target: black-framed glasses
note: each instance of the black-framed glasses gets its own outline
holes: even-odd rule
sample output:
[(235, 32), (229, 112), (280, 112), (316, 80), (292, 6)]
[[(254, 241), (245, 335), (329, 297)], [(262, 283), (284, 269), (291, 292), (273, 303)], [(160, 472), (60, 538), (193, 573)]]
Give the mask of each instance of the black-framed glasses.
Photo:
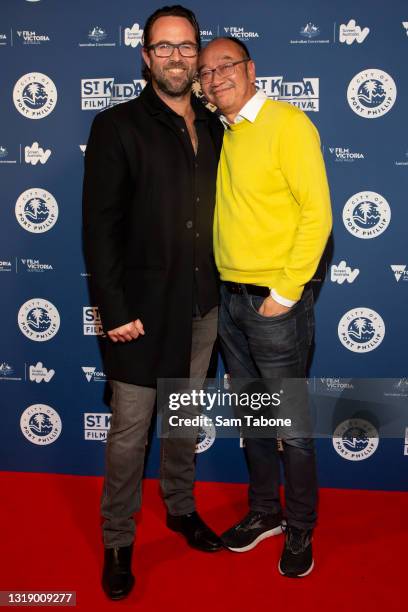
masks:
[(199, 73), (199, 77), (202, 83), (208, 83), (213, 79), (214, 73), (221, 77), (226, 77), (230, 76), (235, 73), (235, 66), (241, 63), (250, 61), (250, 58), (245, 58), (237, 61), (225, 63), (220, 65), (215, 68), (211, 69), (207, 68), (202, 69)]
[(171, 57), (176, 47), (179, 51), (180, 55), (183, 57), (195, 57), (198, 52), (198, 45), (191, 43), (185, 43), (175, 44), (168, 42), (161, 42), (149, 45), (145, 48), (148, 50), (153, 50), (156, 56), (163, 58)]

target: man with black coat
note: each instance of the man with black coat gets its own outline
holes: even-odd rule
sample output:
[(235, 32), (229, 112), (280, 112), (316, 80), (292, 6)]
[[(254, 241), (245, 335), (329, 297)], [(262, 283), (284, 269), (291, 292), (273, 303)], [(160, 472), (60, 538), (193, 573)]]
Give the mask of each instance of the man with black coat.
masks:
[[(146, 21), (142, 53), (148, 75), (148, 83), (139, 98), (103, 111), (94, 118), (86, 151), (83, 202), (84, 244), (92, 291), (107, 337), (104, 352), (104, 365), (112, 391), (112, 419), (107, 441), (105, 478), (101, 504), (105, 558), (102, 585), (111, 599), (120, 599), (129, 593), (134, 583), (131, 564), (135, 527), (133, 515), (140, 507), (145, 445), (156, 398), (157, 378), (205, 378), (217, 330), (217, 277), (212, 254), (212, 225), (217, 165), (222, 139), (222, 128), (217, 119), (190, 93), (200, 46), (200, 31), (193, 12), (178, 5), (157, 10)], [(161, 489), (167, 508), (167, 527), (183, 534), (190, 545), (204, 551), (217, 551), (222, 547), (219, 538), (197, 515), (193, 494), (195, 438), (165, 438), (161, 446)]]

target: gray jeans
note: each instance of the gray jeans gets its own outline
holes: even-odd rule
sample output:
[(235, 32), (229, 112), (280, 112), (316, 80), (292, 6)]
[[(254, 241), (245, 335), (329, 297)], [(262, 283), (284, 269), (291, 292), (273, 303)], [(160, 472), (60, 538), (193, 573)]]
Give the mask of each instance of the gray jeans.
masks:
[[(139, 511), (141, 506), (141, 489), (147, 437), (156, 399), (156, 389), (111, 380), (112, 395), (111, 404), (112, 416), (110, 429), (107, 436), (105, 477), (101, 501), (101, 513), (104, 518), (103, 528), (103, 539), (105, 547), (116, 547), (127, 546), (133, 542), (135, 532), (134, 513)], [(165, 438), (161, 440), (161, 472), (160, 477), (162, 494), (169, 513), (175, 515), (187, 514), (195, 510), (195, 503), (193, 492), (195, 473), (195, 452), (196, 440), (191, 436), (187, 438)], [(205, 378), (217, 332), (217, 320), (218, 308), (213, 308), (206, 316), (193, 318), (192, 343), (190, 371), (190, 378)]]

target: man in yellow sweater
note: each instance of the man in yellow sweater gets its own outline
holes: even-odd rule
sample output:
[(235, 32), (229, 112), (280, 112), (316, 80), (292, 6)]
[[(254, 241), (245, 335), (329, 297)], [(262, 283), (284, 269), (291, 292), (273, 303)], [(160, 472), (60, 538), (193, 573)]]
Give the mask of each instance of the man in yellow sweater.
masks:
[[(310, 281), (318, 265), (331, 230), (332, 221), (329, 192), (318, 132), (306, 115), (294, 106), (270, 100), (255, 85), (255, 66), (245, 45), (236, 39), (220, 38), (209, 43), (198, 60), (201, 85), (206, 98), (220, 110), (225, 132), (218, 170), (214, 233), (215, 258), (222, 282), (219, 332), (227, 368), (233, 378), (303, 378), (314, 331), (313, 300)], [(305, 576), (313, 570), (312, 535), (317, 517), (317, 485), (314, 444), (311, 435), (300, 437), (293, 432), (283, 436), (283, 462), (285, 478), (286, 523), (283, 519), (279, 498), (279, 462), (276, 437), (246, 437), (246, 452), (249, 471), (249, 513), (222, 536), (225, 547), (238, 552), (250, 550), (265, 538), (285, 531), (285, 542), (279, 565), (281, 574), (291, 577)]]

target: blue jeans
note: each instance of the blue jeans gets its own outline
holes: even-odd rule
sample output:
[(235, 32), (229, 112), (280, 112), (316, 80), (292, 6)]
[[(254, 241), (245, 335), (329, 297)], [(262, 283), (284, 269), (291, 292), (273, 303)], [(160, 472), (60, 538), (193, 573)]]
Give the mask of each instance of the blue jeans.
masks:
[[(313, 295), (309, 286), (305, 289), (301, 298), (287, 313), (267, 318), (258, 312), (264, 298), (247, 294), (245, 285), (241, 285), (242, 293), (230, 293), (223, 282), (221, 288), (221, 304), (219, 318), (219, 333), (227, 370), (233, 378), (259, 378), (267, 380), (279, 378), (305, 378), (308, 353), (312, 344), (314, 329)], [(317, 493), (316, 459), (313, 439), (310, 432), (309, 437), (298, 437), (289, 434), (283, 438), (283, 464), (285, 480), (285, 491), (286, 513), (288, 524), (301, 529), (312, 529), (316, 523)], [(264, 438), (247, 437), (244, 442), (249, 473), (249, 505), (251, 510), (270, 513), (281, 513), (279, 493), (280, 467), (276, 437)]]

